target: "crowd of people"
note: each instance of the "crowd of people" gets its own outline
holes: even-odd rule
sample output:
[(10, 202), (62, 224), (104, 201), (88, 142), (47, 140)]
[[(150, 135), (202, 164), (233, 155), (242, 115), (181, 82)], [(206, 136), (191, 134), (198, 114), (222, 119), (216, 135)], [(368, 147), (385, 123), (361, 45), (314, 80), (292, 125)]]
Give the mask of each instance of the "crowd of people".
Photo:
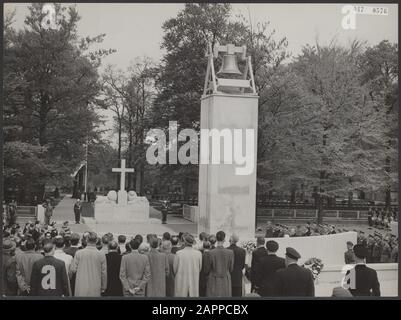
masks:
[[(315, 223), (308, 222), (305, 224), (300, 224), (296, 226), (289, 226), (279, 223), (273, 225), (271, 221), (267, 221), (265, 228), (265, 238), (292, 237), (300, 237), (322, 235), (334, 234), (344, 232), (348, 230), (343, 230), (333, 225), (329, 225), (324, 223), (319, 224)], [(263, 228), (258, 228), (257, 232), (263, 232)]]
[(389, 229), (392, 221), (397, 221), (397, 209), (395, 208), (390, 209), (392, 210), (386, 210), (382, 208), (376, 207), (372, 208), (371, 206), (368, 210), (368, 222), (370, 227), (374, 227), (380, 229)]
[(361, 245), (366, 248), (367, 254), (366, 259), (367, 263), (398, 263), (398, 237), (390, 233), (383, 234), (376, 231), (372, 234), (366, 235), (364, 231), (359, 231), (357, 243)]
[[(297, 264), (301, 256), (294, 248), (286, 248), (285, 258), (276, 256), (279, 246), (273, 239), (266, 242), (265, 237), (257, 237), (250, 264), (246, 265), (246, 250), (238, 246), (239, 238), (234, 234), (227, 239), (223, 230), (211, 235), (200, 233), (198, 242), (191, 234), (185, 233), (171, 235), (166, 232), (161, 238), (149, 233), (144, 239), (140, 234), (128, 239), (123, 234), (115, 238), (111, 232), (100, 237), (95, 232), (86, 232), (81, 235), (71, 232), (67, 221), (58, 229), (55, 224), (43, 225), (38, 221), (28, 223), (22, 228), (17, 224), (5, 227), (3, 231), (3, 296), (65, 296), (88, 297), (113, 296), (138, 297), (228, 297), (255, 296), (315, 296), (314, 280), (311, 271)], [(368, 242), (360, 235), (358, 244), (351, 247), (353, 263), (359, 264), (370, 259)], [(351, 295), (369, 295), (378, 293), (375, 279), (371, 287), (353, 291)], [(246, 277), (251, 283), (251, 292), (246, 293), (244, 283)]]

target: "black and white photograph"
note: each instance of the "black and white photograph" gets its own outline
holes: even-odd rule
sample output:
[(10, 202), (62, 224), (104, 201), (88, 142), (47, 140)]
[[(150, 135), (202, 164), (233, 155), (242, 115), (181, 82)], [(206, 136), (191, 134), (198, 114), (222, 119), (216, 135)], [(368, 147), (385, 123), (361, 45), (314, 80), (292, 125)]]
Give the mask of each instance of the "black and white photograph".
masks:
[[(1, 300), (57, 299), (144, 300), (161, 298), (152, 314), (169, 314), (162, 300), (233, 300), (232, 310), (205, 306), (204, 313), (246, 314), (246, 300), (337, 299), (399, 298), (399, 180), (398, 3), (52, 3), (3, 3), (2, 82), (2, 150), (1, 293)], [(194, 310), (177, 307), (178, 316), (189, 316)]]

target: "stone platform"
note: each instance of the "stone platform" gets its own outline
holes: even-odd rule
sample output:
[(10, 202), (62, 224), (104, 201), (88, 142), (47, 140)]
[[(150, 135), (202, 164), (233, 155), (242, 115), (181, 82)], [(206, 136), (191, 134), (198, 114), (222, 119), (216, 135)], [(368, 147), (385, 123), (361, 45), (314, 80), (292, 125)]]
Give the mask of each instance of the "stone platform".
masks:
[(99, 204), (95, 203), (94, 212), (95, 210), (95, 218), (97, 222), (102, 223), (112, 223), (147, 222), (149, 219), (149, 203), (147, 202), (142, 204), (128, 205), (121, 205), (110, 203), (103, 203)]

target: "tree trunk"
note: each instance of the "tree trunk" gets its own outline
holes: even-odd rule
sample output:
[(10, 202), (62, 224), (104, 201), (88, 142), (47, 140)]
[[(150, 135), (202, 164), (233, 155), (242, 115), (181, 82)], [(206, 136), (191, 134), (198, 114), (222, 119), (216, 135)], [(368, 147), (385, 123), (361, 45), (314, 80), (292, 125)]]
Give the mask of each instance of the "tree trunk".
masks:
[[(386, 189), (385, 198), (385, 209), (388, 210), (389, 210), (391, 203), (391, 186), (392, 185), (388, 184)], [(386, 161), (385, 169), (387, 173), (390, 173), (391, 169), (390, 168), (390, 160), (387, 156)]]
[(323, 200), (321, 195), (320, 192), (317, 196), (318, 208), (317, 220), (317, 224), (321, 224), (323, 221), (323, 216), (324, 212), (323, 205)]
[(291, 192), (290, 203), (293, 204), (295, 203), (296, 193), (295, 189), (292, 189)]

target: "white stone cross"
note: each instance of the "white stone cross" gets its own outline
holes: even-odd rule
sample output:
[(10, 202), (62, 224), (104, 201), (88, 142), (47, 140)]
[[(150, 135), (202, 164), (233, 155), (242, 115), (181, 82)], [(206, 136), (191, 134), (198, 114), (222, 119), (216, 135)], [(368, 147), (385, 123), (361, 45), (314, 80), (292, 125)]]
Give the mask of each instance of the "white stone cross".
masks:
[(126, 161), (125, 159), (121, 159), (121, 168), (112, 168), (112, 172), (119, 172), (121, 173), (120, 184), (120, 191), (125, 191), (125, 173), (133, 173), (135, 169), (131, 168), (127, 168), (125, 167), (126, 163)]

